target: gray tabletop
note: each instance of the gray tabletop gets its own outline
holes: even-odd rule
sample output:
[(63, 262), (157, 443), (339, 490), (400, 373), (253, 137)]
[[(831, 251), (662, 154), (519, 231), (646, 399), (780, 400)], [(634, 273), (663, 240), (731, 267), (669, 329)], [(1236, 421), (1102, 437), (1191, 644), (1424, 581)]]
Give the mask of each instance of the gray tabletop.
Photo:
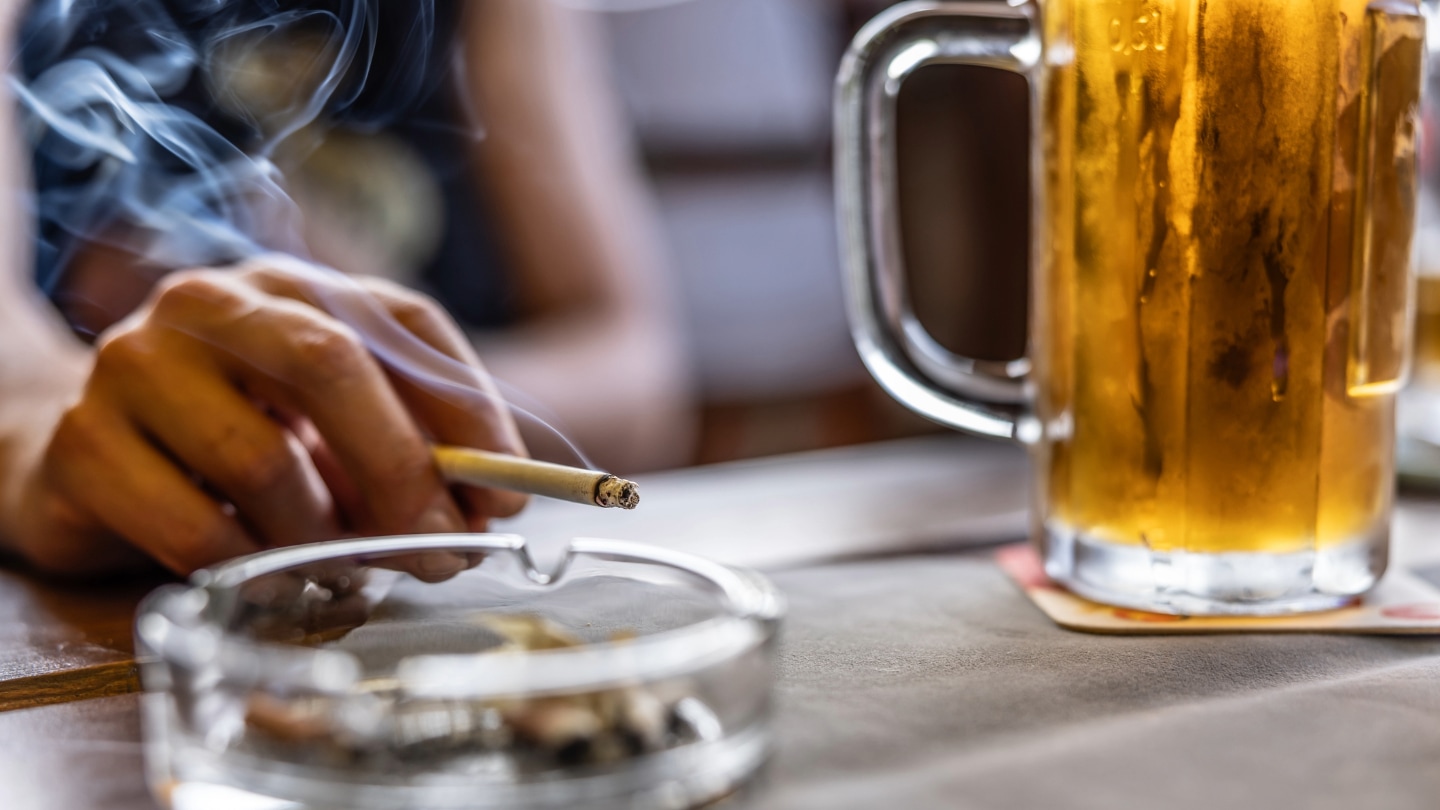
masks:
[(752, 800), (755, 808), (995, 807), (1000, 808), (1211, 808), (1215, 807), (1432, 808), (1440, 804), (1440, 639), (1362, 637), (1330, 635), (1094, 636), (1065, 631), (1050, 623), (984, 555), (906, 558), (824, 566), (777, 575), (793, 606), (785, 637), (778, 720), (780, 745), (768, 791)]

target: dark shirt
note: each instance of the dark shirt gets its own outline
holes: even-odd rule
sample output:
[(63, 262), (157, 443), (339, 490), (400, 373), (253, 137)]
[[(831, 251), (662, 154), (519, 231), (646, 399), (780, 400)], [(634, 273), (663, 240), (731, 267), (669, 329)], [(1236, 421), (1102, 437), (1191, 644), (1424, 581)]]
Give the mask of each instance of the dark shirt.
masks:
[[(444, 222), (438, 250), (422, 272), (423, 285), (461, 321), (476, 327), (502, 326), (511, 319), (511, 297), (482, 192), (472, 182), (470, 126), (459, 110), (455, 51), (462, 0), (311, 0), (282, 4), (269, 0), (80, 0), (36, 0), (20, 32), (19, 70), (36, 187), (36, 280), (52, 297), (63, 294), (64, 269), (78, 246), (118, 229), (151, 233), (152, 258), (166, 265), (224, 264), (279, 245), (261, 244), (238, 199), (281, 193), (256, 171), (251, 155), (264, 148), (264, 129), (218, 104), (203, 73), (217, 45), (236, 31), (260, 29), (329, 37), (354, 44), (354, 59), (317, 119), (357, 131), (390, 131), (411, 145), (435, 177), (444, 202)], [(85, 138), (102, 135), (100, 149)]]
[(513, 296), (508, 277), (502, 270), (502, 253), (494, 232), (485, 194), (472, 180), (480, 175), (469, 163), (473, 155), (471, 131), (456, 110), (456, 92), (438, 92), (411, 115), (396, 123), (391, 129), (421, 155), (437, 181), (442, 195), (444, 218), (438, 250), (420, 273), (423, 289), (437, 298), (458, 321), (480, 329), (506, 326), (513, 320)]

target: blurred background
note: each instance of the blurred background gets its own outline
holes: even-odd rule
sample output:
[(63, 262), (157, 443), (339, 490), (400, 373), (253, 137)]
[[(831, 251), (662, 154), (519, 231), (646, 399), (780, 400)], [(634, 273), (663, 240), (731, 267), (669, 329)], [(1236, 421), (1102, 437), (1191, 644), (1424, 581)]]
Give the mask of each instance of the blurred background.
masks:
[[(84, 85), (47, 79), (101, 48), (144, 73), (169, 62), (150, 52), (167, 39), (193, 41), (198, 57), (182, 83), (149, 76), (165, 99), (137, 106), (150, 120), (113, 134), (144, 156), (127, 164), (79, 165), (61, 137), (32, 140), (40, 219), (37, 277), (79, 333), (92, 338), (142, 302), (158, 277), (177, 268), (228, 264), (263, 250), (293, 251), (348, 273), (387, 277), (434, 294), (467, 330), (512, 401), (530, 412), (522, 426), (536, 456), (569, 462), (577, 458), (556, 436), (573, 437), (598, 465), (619, 472), (724, 461), (892, 438), (939, 430), (898, 406), (868, 378), (849, 339), (841, 285), (832, 182), (832, 88), (840, 56), (858, 28), (891, 3), (880, 0), (417, 0), (413, 5), (357, 0), (302, 0), (277, 17), (271, 3), (164, 0), (86, 5), (84, 27), (54, 25), (74, 12), (65, 0), (34, 0), (22, 36), (21, 71), (31, 91), (30, 126), (43, 133), (54, 111), (86, 112)], [(927, 67), (905, 83), (898, 110), (900, 217), (914, 306), (922, 323), (950, 350), (981, 359), (1014, 359), (1024, 352), (1028, 202), (1028, 90), (1022, 78), (993, 69)], [(166, 147), (145, 139), (151, 130), (179, 138), (188, 115), (214, 128), (192, 151), (220, 142), (241, 152), (176, 172)], [(350, 62), (344, 30), (368, 28), (375, 41)], [(281, 169), (283, 189), (262, 184), (271, 165)]]
[[(539, 457), (575, 461), (557, 435), (575, 439), (597, 464), (621, 472), (716, 462), (886, 439), (940, 430), (900, 408), (868, 378), (849, 339), (841, 285), (832, 182), (832, 92), (835, 72), (848, 41), (891, 0), (414, 0), (297, 0), (284, 8), (301, 23), (254, 22), (278, 7), (251, 1), (155, 0), (86, 4), (87, 27), (62, 27), (64, 47), (45, 45), (76, 7), (65, 0), (32, 0), (19, 62), (30, 90), (49, 87), (52, 112), (74, 102), (42, 78), (65, 57), (84, 64), (87, 46), (99, 46), (146, 71), (160, 28), (196, 43), (196, 69), (157, 108), (196, 115), (246, 155), (274, 162), (284, 174), (283, 205), (274, 223), (302, 222), (300, 234), (263, 233), (265, 223), (243, 223), (244, 248), (295, 250), (345, 272), (389, 277), (434, 294), (468, 330), (512, 401), (529, 410), (527, 439)], [(1010, 360), (1024, 353), (1028, 225), (1028, 87), (1019, 76), (985, 68), (944, 66), (922, 69), (903, 85), (898, 106), (899, 214), (913, 304), (922, 323), (947, 349), (981, 359)], [(143, 301), (157, 277), (178, 267), (229, 264), (247, 252), (171, 235), (212, 232), (179, 199), (208, 215), (205, 189), (225, 188), (231, 202), (260, 198), (234, 170), (260, 164), (216, 161), (190, 173), (169, 172), (164, 154), (131, 165), (126, 186), (87, 166), (77, 171), (59, 138), (32, 141), (40, 214), (39, 280), (81, 335), (94, 336)], [(1400, 410), (1404, 432), (1422, 439), (1401, 462), (1440, 482), (1440, 439), (1433, 435), (1440, 404), (1440, 271), (1436, 271), (1436, 138), (1429, 138), (1421, 206), (1418, 382)], [(323, 94), (319, 75), (338, 60), (337, 21), (358, 10), (351, 27), (369, 25), (378, 43), (346, 69), (342, 93)], [(31, 109), (31, 131), (45, 132), (44, 116)], [(132, 187), (155, 190), (154, 199), (126, 194)]]
[[(696, 376), (701, 414), (694, 461), (703, 463), (897, 437), (938, 429), (894, 404), (865, 374), (849, 338), (842, 297), (831, 179), (831, 96), (836, 67), (848, 41), (863, 23), (891, 3), (872, 0), (691, 0), (646, 10), (601, 14), (614, 76), (654, 189)], [(1028, 95), (1021, 78), (989, 69), (942, 66), (922, 70), (903, 87), (899, 115), (902, 226), (917, 314), (939, 340), (953, 350), (990, 360), (1018, 358), (1024, 350), (1028, 184)]]

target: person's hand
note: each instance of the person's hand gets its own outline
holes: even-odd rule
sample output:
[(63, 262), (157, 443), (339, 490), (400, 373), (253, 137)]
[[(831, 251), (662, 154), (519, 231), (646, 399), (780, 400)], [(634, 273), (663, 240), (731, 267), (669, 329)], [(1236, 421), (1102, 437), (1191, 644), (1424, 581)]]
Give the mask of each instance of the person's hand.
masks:
[[(233, 269), (177, 272), (163, 280), (139, 311), (100, 334), (88, 378), (20, 478), (21, 487), (7, 531), (10, 548), (43, 570), (82, 574), (114, 569), (142, 552), (180, 574), (258, 549), (349, 536), (484, 530), (488, 518), (513, 514), (524, 505), (524, 496), (498, 491), (447, 488), (432, 463), (428, 440), (521, 454), (525, 452), (508, 411), (459, 329), (430, 300), (389, 283), (338, 276), (286, 257), (267, 257)], [(468, 565), (462, 555), (432, 554), (406, 567), (415, 575), (438, 580)]]

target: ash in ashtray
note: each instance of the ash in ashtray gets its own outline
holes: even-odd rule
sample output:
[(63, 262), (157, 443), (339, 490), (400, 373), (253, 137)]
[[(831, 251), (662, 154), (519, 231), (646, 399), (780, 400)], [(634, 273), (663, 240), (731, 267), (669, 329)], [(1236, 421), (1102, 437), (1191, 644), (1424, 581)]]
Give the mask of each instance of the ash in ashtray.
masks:
[[(288, 698), (258, 692), (248, 696), (245, 713), (246, 745), (292, 762), (359, 768), (433, 764), (449, 759), (474, 763), (477, 756), (491, 766), (523, 773), (611, 763), (721, 736), (722, 728), (714, 712), (681, 682), (629, 686), (541, 697), (480, 700), (435, 699), (406, 696), (396, 680), (384, 678), (364, 682), (361, 696)], [(559, 649), (580, 646), (583, 642), (554, 623), (533, 615), (488, 615), (478, 622), (505, 640), (480, 655)]]

